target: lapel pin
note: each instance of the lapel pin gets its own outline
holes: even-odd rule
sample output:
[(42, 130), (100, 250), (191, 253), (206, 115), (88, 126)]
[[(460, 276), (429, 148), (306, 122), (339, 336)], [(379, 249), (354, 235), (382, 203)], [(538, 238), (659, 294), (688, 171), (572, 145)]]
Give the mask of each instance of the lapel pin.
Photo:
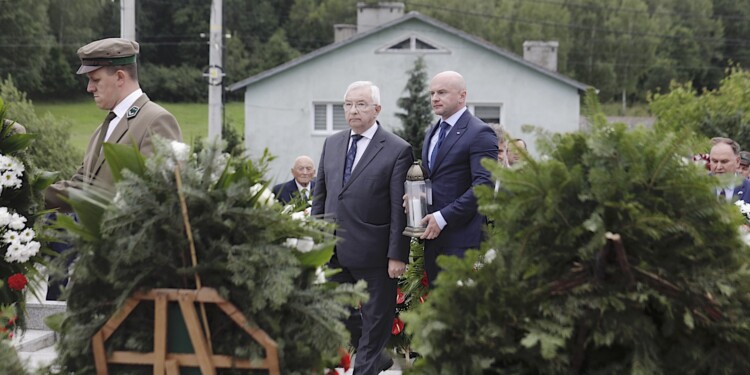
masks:
[(127, 118), (129, 119), (135, 117), (140, 109), (138, 106), (132, 106), (134, 107), (130, 107), (127, 113)]

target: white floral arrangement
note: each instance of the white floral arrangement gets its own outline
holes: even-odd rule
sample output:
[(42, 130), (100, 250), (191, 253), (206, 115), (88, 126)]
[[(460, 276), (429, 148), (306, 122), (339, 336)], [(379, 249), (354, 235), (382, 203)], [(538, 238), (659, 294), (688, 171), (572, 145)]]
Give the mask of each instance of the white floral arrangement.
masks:
[(2, 233), (2, 242), (8, 246), (4, 258), (6, 262), (24, 263), (37, 254), (41, 246), (38, 241), (34, 241), (35, 233), (33, 229), (25, 227), (26, 222), (26, 218), (15, 213), (10, 212), (7, 207), (0, 207), (0, 233)]
[(734, 203), (739, 209), (743, 217), (747, 222), (740, 227), (740, 233), (743, 240), (750, 246), (750, 225), (747, 224), (750, 223), (750, 203), (747, 203), (741, 200), (739, 200)]
[[(0, 207), (0, 232), (1, 240), (7, 247), (4, 259), (9, 263), (25, 263), (32, 257), (38, 253), (41, 246), (38, 241), (34, 241), (35, 233), (33, 229), (26, 227), (26, 218), (14, 212), (10, 209), (6, 207)], [(25, 170), (23, 163), (13, 157), (0, 154), (0, 195), (4, 190), (9, 188), (16, 189), (22, 188), (22, 177)]]
[(6, 188), (12, 188), (19, 189), (22, 185), (21, 178), (25, 170), (24, 165), (17, 159), (13, 157), (0, 154), (0, 194)]

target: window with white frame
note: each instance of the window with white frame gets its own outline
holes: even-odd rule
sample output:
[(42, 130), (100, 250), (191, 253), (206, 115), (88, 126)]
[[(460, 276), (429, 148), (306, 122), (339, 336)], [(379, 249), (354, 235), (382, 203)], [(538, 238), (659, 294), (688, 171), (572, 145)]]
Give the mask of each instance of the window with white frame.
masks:
[(316, 132), (332, 132), (347, 129), (348, 125), (344, 116), (343, 103), (338, 102), (336, 103), (314, 103), (313, 130)]
[(477, 117), (486, 123), (493, 123), (502, 124), (502, 105), (498, 104), (469, 104), (468, 107), (469, 111)]

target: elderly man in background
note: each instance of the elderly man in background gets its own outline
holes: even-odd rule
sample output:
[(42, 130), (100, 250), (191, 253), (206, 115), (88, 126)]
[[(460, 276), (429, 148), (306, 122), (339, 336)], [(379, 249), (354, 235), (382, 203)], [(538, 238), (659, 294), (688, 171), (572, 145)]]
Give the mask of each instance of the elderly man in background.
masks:
[(741, 151), (740, 154), (740, 165), (738, 169), (738, 172), (744, 176), (745, 179), (750, 178), (750, 152), (746, 151)]
[(740, 164), (740, 145), (730, 138), (716, 137), (711, 140), (712, 146), (709, 156), (711, 174), (718, 177), (723, 185), (717, 189), (716, 193), (719, 198), (730, 202), (740, 200), (746, 202), (750, 201), (750, 181), (738, 173)]
[(102, 148), (104, 142), (122, 144), (135, 144), (145, 156), (153, 153), (153, 137), (157, 135), (167, 139), (182, 141), (181, 130), (174, 116), (162, 107), (151, 101), (141, 89), (138, 80), (136, 57), (139, 51), (139, 46), (136, 42), (119, 38), (109, 38), (92, 42), (80, 48), (77, 53), (82, 63), (76, 74), (86, 74), (88, 79), (87, 92), (91, 93), (98, 108), (108, 112), (107, 116), (91, 137), (86, 150), (82, 164), (74, 175), (68, 180), (57, 182), (45, 190), (45, 204), (47, 208), (55, 208), (66, 213), (72, 209), (63, 199), (68, 196), (66, 190), (71, 187), (81, 188), (87, 185), (92, 185), (110, 191), (114, 191), (114, 182), (111, 170), (106, 162)]
[(291, 169), (293, 179), (285, 183), (278, 184), (273, 187), (272, 191), (278, 201), (283, 204), (287, 204), (292, 201), (295, 197), (300, 197), (307, 201), (312, 197), (312, 192), (316, 183), (313, 180), (315, 176), (315, 168), (313, 160), (307, 156), (303, 155), (296, 158)]

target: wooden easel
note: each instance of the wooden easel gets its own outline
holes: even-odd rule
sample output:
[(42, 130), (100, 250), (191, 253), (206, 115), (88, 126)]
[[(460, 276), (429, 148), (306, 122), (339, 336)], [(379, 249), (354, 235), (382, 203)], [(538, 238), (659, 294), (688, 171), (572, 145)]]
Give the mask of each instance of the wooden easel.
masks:
[[(154, 289), (145, 293), (136, 293), (126, 301), (122, 308), (116, 312), (92, 338), (92, 345), (97, 375), (108, 375), (108, 364), (153, 365), (153, 375), (179, 375), (179, 367), (199, 367), (203, 375), (216, 375), (216, 368), (232, 368), (254, 370), (267, 370), (270, 375), (280, 375), (277, 344), (262, 329), (250, 327), (244, 315), (231, 303), (222, 298), (215, 289), (207, 287), (196, 289)], [(251, 336), (258, 343), (265, 349), (266, 357), (260, 361), (252, 361), (224, 355), (211, 354), (210, 345), (202, 329), (194, 303), (207, 303), (214, 304)], [(154, 327), (154, 351), (150, 353), (121, 351), (114, 351), (108, 357), (104, 344), (137, 306), (141, 301), (154, 301), (155, 316)], [(169, 302), (178, 302), (195, 354), (167, 353), (167, 306)]]

